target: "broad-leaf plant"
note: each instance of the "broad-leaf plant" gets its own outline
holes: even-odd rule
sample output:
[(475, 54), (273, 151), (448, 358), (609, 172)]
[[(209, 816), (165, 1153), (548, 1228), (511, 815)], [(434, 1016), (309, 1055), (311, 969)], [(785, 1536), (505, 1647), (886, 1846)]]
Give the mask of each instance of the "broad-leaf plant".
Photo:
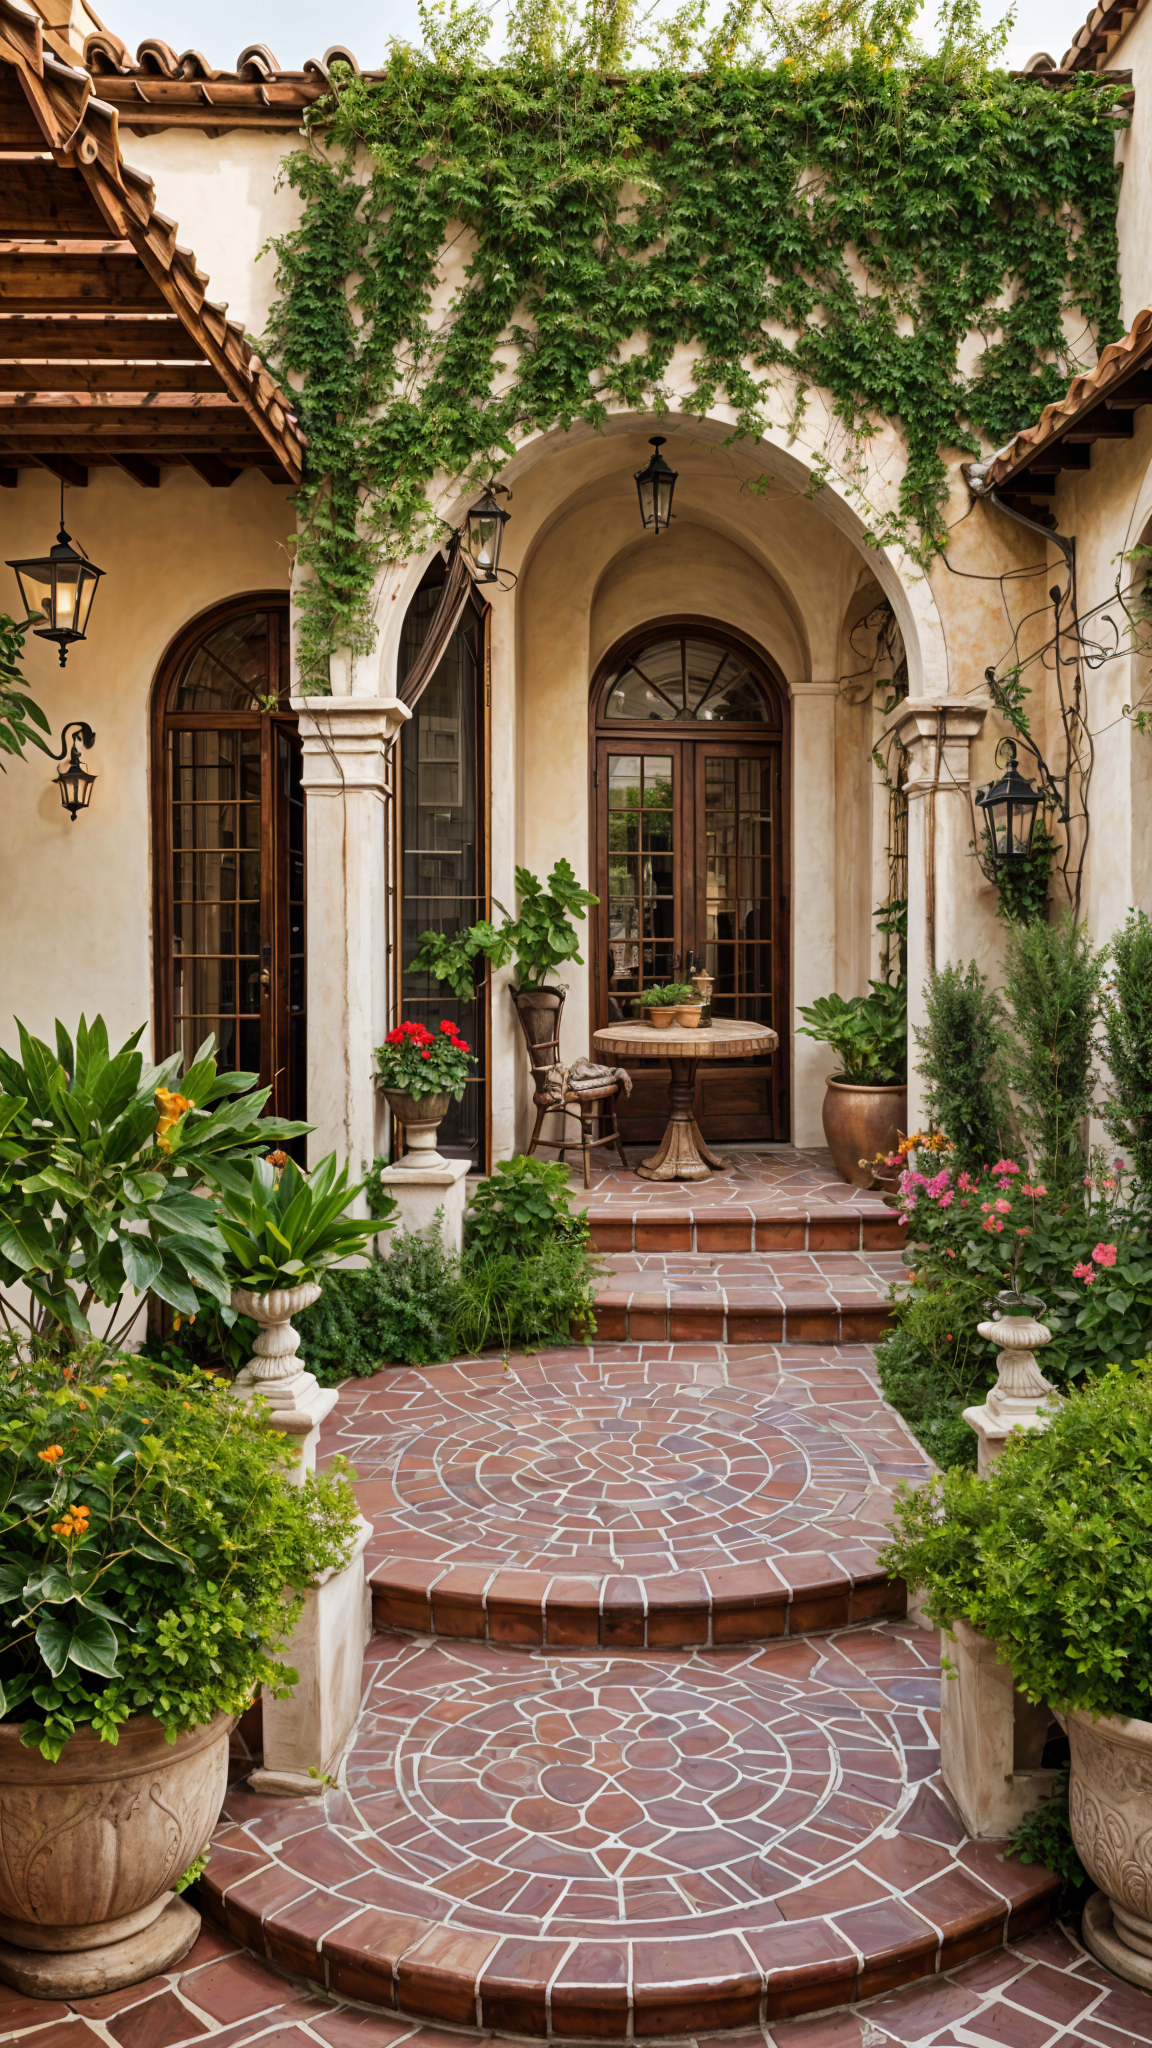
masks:
[(18, 1025), (20, 1056), (0, 1052), (0, 1317), (6, 1330), (55, 1349), (89, 1337), (94, 1308), (105, 1308), (103, 1336), (110, 1345), (121, 1341), (139, 1312), (139, 1296), (149, 1291), (181, 1313), (196, 1314), (204, 1296), (227, 1305), (230, 1288), (214, 1196), (245, 1196), (249, 1184), (243, 1166), (252, 1156), (308, 1128), (262, 1115), (269, 1093), (251, 1073), (220, 1073), (209, 1036), (181, 1079), (179, 1054), (153, 1066), (138, 1049), (143, 1027), (112, 1052), (104, 1019), (81, 1017), (74, 1041), (57, 1021), (55, 1050)]

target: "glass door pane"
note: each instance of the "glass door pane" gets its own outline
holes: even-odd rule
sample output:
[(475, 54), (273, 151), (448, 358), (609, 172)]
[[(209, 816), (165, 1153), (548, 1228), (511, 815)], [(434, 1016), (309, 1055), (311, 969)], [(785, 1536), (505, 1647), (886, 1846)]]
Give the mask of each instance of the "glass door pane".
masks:
[(673, 752), (621, 752), (603, 751), (607, 799), (606, 841), (607, 958), (606, 967), (610, 1019), (630, 1014), (630, 1002), (644, 988), (673, 978), (679, 953), (678, 943), (676, 783)]
[(261, 771), (259, 731), (199, 729), (170, 732), (170, 845), (172, 904), (173, 1046), (189, 1059), (209, 1032), (216, 1035), (221, 1070), (261, 1069)]
[(705, 755), (704, 762), (705, 918), (702, 953), (715, 983), (713, 998), (719, 1013), (773, 1025), (773, 784), (776, 758)]

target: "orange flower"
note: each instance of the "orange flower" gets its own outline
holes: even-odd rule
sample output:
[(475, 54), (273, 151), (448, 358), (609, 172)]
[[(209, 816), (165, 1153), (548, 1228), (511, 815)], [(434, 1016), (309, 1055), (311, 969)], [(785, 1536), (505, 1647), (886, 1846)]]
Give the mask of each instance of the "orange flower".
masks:
[(51, 1525), (53, 1533), (66, 1540), (87, 1536), (90, 1514), (89, 1509), (80, 1503), (68, 1508), (61, 1520)]
[(40, 1459), (49, 1464), (55, 1464), (64, 1454), (63, 1447), (58, 1444), (52, 1444), (37, 1454)]
[(266, 1156), (266, 1163), (272, 1164), (277, 1169), (283, 1168), (288, 1162), (288, 1155), (284, 1150), (276, 1149)]
[(159, 1113), (156, 1135), (157, 1145), (166, 1151), (171, 1151), (171, 1132), (184, 1114), (195, 1105), (190, 1099), (161, 1087), (154, 1091)]

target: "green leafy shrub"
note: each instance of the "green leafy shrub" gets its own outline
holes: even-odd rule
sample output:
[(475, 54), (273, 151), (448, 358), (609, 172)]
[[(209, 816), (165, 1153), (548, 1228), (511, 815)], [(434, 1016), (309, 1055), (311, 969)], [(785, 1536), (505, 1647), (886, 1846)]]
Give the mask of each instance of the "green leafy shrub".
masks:
[(32, 621), (18, 622), (9, 615), (0, 613), (0, 752), (22, 758), (27, 745), (32, 744), (43, 753), (51, 755), (51, 750), (39, 734), (50, 732), (49, 722), (42, 708), (27, 692), (24, 676), (19, 665), (24, 653), (24, 641)]
[(974, 961), (965, 970), (951, 963), (929, 974), (924, 993), (928, 1023), (913, 1028), (920, 1052), (919, 1069), (927, 1084), (925, 1106), (933, 1126), (944, 1132), (953, 1143), (957, 1168), (978, 1171), (1003, 1155), (1009, 1144), (1011, 1109), (1002, 1070), (1005, 1036), (1004, 1010), (996, 994), (990, 989)]
[(351, 1184), (347, 1167), (338, 1170), (335, 1153), (325, 1156), (307, 1175), (282, 1152), (268, 1158), (245, 1162), (236, 1181), (222, 1192), (219, 1225), (227, 1250), (225, 1267), (232, 1284), (259, 1295), (274, 1289), (291, 1289), (319, 1279), (337, 1262), (360, 1253), (382, 1226), (376, 1218), (355, 1219), (344, 1213), (364, 1183)]
[(1069, 1773), (1066, 1768), (1061, 1774), (1052, 1797), (1025, 1815), (1010, 1840), (1009, 1849), (1024, 1864), (1038, 1863), (1059, 1876), (1069, 1892), (1081, 1892), (1091, 1887), (1092, 1882), (1081, 1863), (1073, 1840), (1070, 1819), (1068, 1785)]
[(455, 1331), (458, 1350), (475, 1353), (497, 1343), (503, 1351), (537, 1349), (578, 1339), (586, 1342), (596, 1333), (594, 1277), (597, 1269), (582, 1241), (553, 1238), (526, 1255), (510, 1251), (493, 1255), (471, 1247), (462, 1259)]
[(995, 1377), (995, 1349), (978, 1335), (977, 1325), (985, 1318), (986, 1282), (966, 1274), (950, 1276), (934, 1284), (915, 1284), (903, 1297), (898, 1328), (877, 1348), (876, 1359), (881, 1388), (887, 1400), (903, 1416), (935, 1462), (942, 1466), (976, 1466), (977, 1438), (962, 1418), (962, 1410), (981, 1401)]
[(322, 1384), (333, 1385), (350, 1376), (366, 1376), (386, 1364), (427, 1365), (453, 1356), (459, 1299), (459, 1262), (447, 1253), (438, 1232), (429, 1238), (400, 1231), (386, 1260), (377, 1255), (364, 1270), (340, 1269), (329, 1273), (320, 1299), (293, 1320), (301, 1339), (299, 1356)]
[[(270, 1092), (251, 1073), (218, 1074), (211, 1037), (201, 1046), (176, 1091), (180, 1056), (151, 1067), (137, 1048), (144, 1027), (112, 1054), (103, 1018), (81, 1019), (74, 1041), (57, 1021), (55, 1051), (19, 1027), (20, 1059), (0, 1051), (0, 1286), (5, 1323), (60, 1347), (90, 1334), (89, 1313), (94, 1301), (110, 1309), (106, 1335), (111, 1345), (124, 1335), (139, 1310), (131, 1291), (150, 1292), (179, 1312), (193, 1315), (206, 1300), (227, 1304), (230, 1288), (212, 1193), (244, 1191), (243, 1162), (308, 1128), (262, 1116)], [(22, 1281), (32, 1299), (26, 1311), (9, 1291)]]
[(799, 1033), (829, 1045), (840, 1062), (840, 1072), (835, 1078), (871, 1085), (895, 1085), (905, 1080), (907, 1068), (907, 1027), (906, 986), (903, 976), (894, 982), (871, 981), (870, 994), (846, 1000), (838, 994), (816, 999), (811, 1005), (799, 1007), (805, 1022)]
[(1145, 1359), (1131, 1375), (1110, 1371), (1072, 1392), (1045, 1430), (1012, 1436), (984, 1482), (958, 1469), (897, 1500), (894, 1538), (881, 1555), (887, 1570), (926, 1592), (926, 1613), (945, 1628), (958, 1618), (995, 1640), (1019, 1687), (1033, 1702), (1045, 1701), (1057, 1711), (1150, 1718), (1152, 1703), (1152, 1448), (1152, 1365)]
[(497, 929), (487, 919), (453, 936), (428, 931), (422, 935), (410, 969), (446, 981), (462, 1001), (473, 996), (475, 961), (482, 956), (495, 968), (515, 959), (518, 989), (526, 991), (546, 986), (557, 968), (569, 962), (583, 965), (573, 919), (583, 921), (586, 907), (598, 904), (599, 898), (580, 887), (570, 863), (564, 858), (557, 861), (545, 884), (522, 866), (514, 869), (520, 914), (514, 919), (497, 903), (505, 922)]
[(1046, 920), (1053, 862), (1059, 843), (1051, 829), (1050, 818), (1041, 813), (1037, 815), (1028, 854), (1009, 861), (1001, 861), (990, 871), (986, 865), (985, 874), (997, 887), (997, 911), (1007, 924), (1027, 924)]
[(1038, 923), (1016, 926), (1009, 934), (1004, 982), (1015, 1032), (1009, 1039), (1005, 1059), (1005, 1076), (1018, 1098), (1017, 1119), (1024, 1136), (1032, 1142), (1039, 1175), (1050, 1187), (1065, 1190), (1079, 1185), (1084, 1169), (1083, 1129), (1091, 1108), (1097, 1074), (1094, 1062), (1094, 1034), (1106, 955), (1093, 949), (1085, 926), (1078, 926), (1069, 913), (1054, 927)]
[(1123, 930), (1111, 940), (1111, 980), (1105, 987), (1102, 1004), (1105, 1050), (1113, 1084), (1102, 1113), (1105, 1126), (1114, 1143), (1128, 1149), (1146, 1200), (1152, 1200), (1152, 921), (1143, 910), (1130, 910)]
[(467, 1212), (467, 1244), (488, 1256), (513, 1255), (530, 1258), (555, 1239), (586, 1246), (590, 1230), (584, 1210), (572, 1214), (570, 1181), (567, 1165), (520, 1154), (511, 1160), (498, 1162), (491, 1175), (478, 1184)]
[(668, 983), (670, 984), (649, 986), (642, 992), (638, 999), (642, 1007), (672, 1007), (689, 1004), (698, 1000), (690, 983)]
[(23, 1722), (22, 1741), (54, 1759), (75, 1729), (88, 1726), (110, 1743), (131, 1714), (151, 1713), (171, 1738), (222, 1713), (239, 1715), (262, 1685), (282, 1697), (296, 1677), (275, 1655), (295, 1624), (303, 1603), (283, 1600), (283, 1587), (307, 1585), (319, 1571), (347, 1560), (357, 1519), (354, 1497), (339, 1473), (294, 1486), (285, 1473), (294, 1455), (254, 1410), (205, 1375), (175, 1378), (140, 1361), (119, 1359), (95, 1343), (64, 1361), (18, 1359), (11, 1351), (0, 1367), (0, 1718)]

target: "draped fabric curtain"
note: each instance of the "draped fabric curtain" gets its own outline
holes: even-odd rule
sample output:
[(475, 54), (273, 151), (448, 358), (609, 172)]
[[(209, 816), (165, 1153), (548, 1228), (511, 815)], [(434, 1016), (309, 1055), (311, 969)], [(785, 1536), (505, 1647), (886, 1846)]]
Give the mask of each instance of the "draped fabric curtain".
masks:
[(410, 707), (414, 707), (433, 676), (448, 648), (469, 598), (472, 579), (463, 548), (458, 546), (451, 556), (437, 606), (429, 621), (427, 633), (417, 656), (399, 688), (400, 700)]

